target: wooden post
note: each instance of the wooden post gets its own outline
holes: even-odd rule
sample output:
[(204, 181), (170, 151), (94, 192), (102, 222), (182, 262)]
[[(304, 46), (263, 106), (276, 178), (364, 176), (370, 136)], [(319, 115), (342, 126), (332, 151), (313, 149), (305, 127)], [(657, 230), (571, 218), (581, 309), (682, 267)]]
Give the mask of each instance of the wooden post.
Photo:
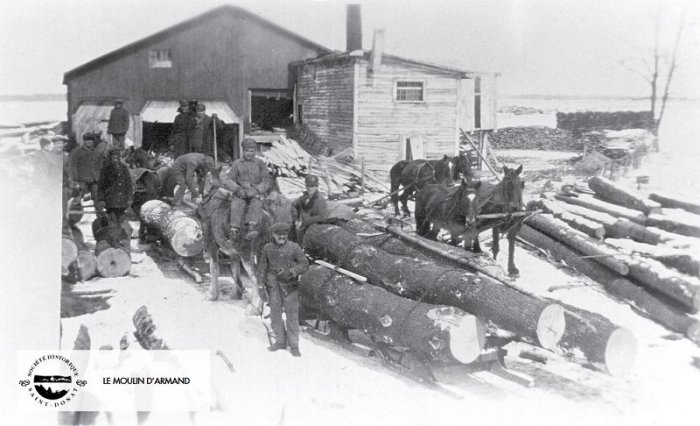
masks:
[(361, 182), (360, 195), (363, 195), (365, 190), (365, 160), (363, 156), (361, 159)]
[(217, 114), (213, 114), (212, 116), (213, 120), (212, 122), (213, 126), (213, 142), (214, 160), (215, 164), (218, 163), (218, 157), (217, 152), (218, 154), (217, 141), (217, 123), (218, 118)]

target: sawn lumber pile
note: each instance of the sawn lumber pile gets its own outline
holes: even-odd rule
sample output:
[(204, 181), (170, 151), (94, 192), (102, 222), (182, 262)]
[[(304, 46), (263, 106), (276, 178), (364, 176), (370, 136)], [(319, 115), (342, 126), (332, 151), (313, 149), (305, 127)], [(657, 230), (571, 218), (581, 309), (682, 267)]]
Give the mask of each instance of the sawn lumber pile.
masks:
[[(595, 196), (571, 191), (555, 195), (556, 200), (542, 199), (533, 204), (546, 213), (527, 219), (519, 236), (527, 242), (547, 251), (555, 260), (560, 261), (601, 283), (609, 293), (633, 305), (645, 315), (672, 330), (683, 334), (695, 343), (700, 343), (700, 322), (695, 315), (700, 307), (700, 254), (696, 251), (674, 247), (680, 241), (690, 242), (688, 246), (697, 248), (700, 244), (695, 238), (700, 217), (690, 212), (666, 209), (661, 203), (642, 196), (607, 179), (596, 177), (589, 179), (589, 186)], [(604, 232), (601, 237), (576, 230), (571, 221), (560, 220), (565, 216), (582, 218), (603, 226)], [(671, 201), (673, 207), (686, 206), (690, 211), (694, 205)], [(656, 195), (656, 200), (666, 200), (667, 197)], [(685, 234), (676, 235), (672, 231)]]

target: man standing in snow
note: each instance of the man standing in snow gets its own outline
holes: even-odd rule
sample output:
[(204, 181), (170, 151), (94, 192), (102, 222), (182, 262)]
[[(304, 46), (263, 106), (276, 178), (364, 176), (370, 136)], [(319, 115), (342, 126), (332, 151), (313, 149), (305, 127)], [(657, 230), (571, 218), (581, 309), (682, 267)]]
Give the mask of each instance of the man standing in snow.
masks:
[(91, 138), (85, 137), (82, 145), (75, 148), (69, 155), (69, 172), (70, 177), (80, 191), (80, 200), (87, 193), (91, 194), (92, 200), (99, 213), (100, 211), (97, 202), (97, 186), (103, 162), (103, 157), (100, 151), (96, 149), (94, 145), (95, 141)]
[(114, 108), (110, 113), (107, 132), (112, 136), (112, 146), (121, 149), (125, 149), (125, 136), (129, 127), (129, 113), (123, 106), (123, 99), (116, 99), (114, 102)]
[(125, 164), (121, 162), (121, 150), (112, 147), (109, 152), (109, 162), (102, 169), (97, 187), (99, 204), (106, 209), (108, 214), (114, 214), (120, 222), (127, 208), (132, 204), (133, 198), (133, 186), (130, 173), (128, 168)]
[[(299, 349), (299, 318), (298, 277), (309, 269), (309, 263), (301, 247), (287, 238), (290, 228), (289, 224), (281, 222), (272, 224), (273, 242), (266, 244), (263, 248), (259, 263), (257, 278), (260, 296), (263, 301), (269, 303), (271, 323), (276, 342), (267, 348), (271, 351), (276, 351), (290, 347), (290, 353), (295, 357), (301, 356)], [(282, 316), (283, 311), (286, 316), (286, 331)]]

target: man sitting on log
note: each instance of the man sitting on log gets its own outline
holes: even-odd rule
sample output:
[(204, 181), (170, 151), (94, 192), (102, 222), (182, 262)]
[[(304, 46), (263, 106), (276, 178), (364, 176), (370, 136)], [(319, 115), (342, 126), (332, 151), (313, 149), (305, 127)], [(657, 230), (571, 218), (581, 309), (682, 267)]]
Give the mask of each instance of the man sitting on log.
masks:
[[(272, 224), (273, 242), (266, 244), (263, 248), (259, 263), (257, 276), (260, 298), (269, 304), (270, 310), (271, 323), (276, 342), (267, 348), (271, 351), (285, 349), (289, 345), (291, 354), (295, 357), (301, 356), (299, 349), (299, 318), (298, 277), (309, 269), (309, 263), (301, 247), (295, 243), (286, 239), (290, 229), (290, 225), (283, 222)], [(282, 318), (283, 310), (286, 316), (286, 330)]]
[(130, 173), (128, 168), (125, 164), (121, 162), (121, 150), (118, 148), (111, 148), (108, 153), (109, 162), (102, 168), (97, 186), (99, 211), (105, 207), (107, 214), (113, 214), (120, 223), (127, 208), (132, 204), (133, 198), (133, 186)]
[(241, 226), (245, 224), (247, 228), (246, 240), (255, 240), (259, 234), (257, 228), (262, 212), (263, 200), (271, 184), (271, 178), (265, 162), (255, 156), (257, 144), (253, 139), (247, 138), (242, 142), (243, 157), (234, 161), (226, 176), (222, 180), (222, 184), (234, 194), (231, 204), (230, 221), (232, 241), (237, 241), (239, 237)]
[(295, 221), (294, 235), (293, 240), (299, 243), (303, 242), (304, 233), (309, 226), (326, 218), (328, 214), (328, 209), (327, 202), (323, 196), (321, 196), (318, 190), (319, 186), (319, 180), (317, 176), (311, 175), (307, 175), (305, 178), (306, 191), (291, 204), (292, 217)]
[(197, 176), (197, 172), (204, 175), (208, 172), (214, 172), (216, 168), (213, 158), (197, 152), (182, 155), (176, 159), (171, 169), (177, 183), (178, 187), (174, 195), (173, 206), (181, 206), (186, 187), (189, 188), (195, 203), (198, 204), (202, 201), (200, 187)]

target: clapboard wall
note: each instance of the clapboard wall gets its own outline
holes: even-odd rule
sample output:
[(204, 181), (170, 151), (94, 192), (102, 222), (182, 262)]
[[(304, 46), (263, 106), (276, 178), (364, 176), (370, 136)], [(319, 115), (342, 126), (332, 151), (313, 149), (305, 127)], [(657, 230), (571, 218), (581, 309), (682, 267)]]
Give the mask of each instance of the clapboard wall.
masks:
[(337, 59), (307, 64), (302, 64), (297, 67), (297, 105), (301, 107), (301, 115), (297, 107), (297, 119), (336, 153), (352, 146), (353, 136), (353, 118), (354, 58), (342, 57)]

